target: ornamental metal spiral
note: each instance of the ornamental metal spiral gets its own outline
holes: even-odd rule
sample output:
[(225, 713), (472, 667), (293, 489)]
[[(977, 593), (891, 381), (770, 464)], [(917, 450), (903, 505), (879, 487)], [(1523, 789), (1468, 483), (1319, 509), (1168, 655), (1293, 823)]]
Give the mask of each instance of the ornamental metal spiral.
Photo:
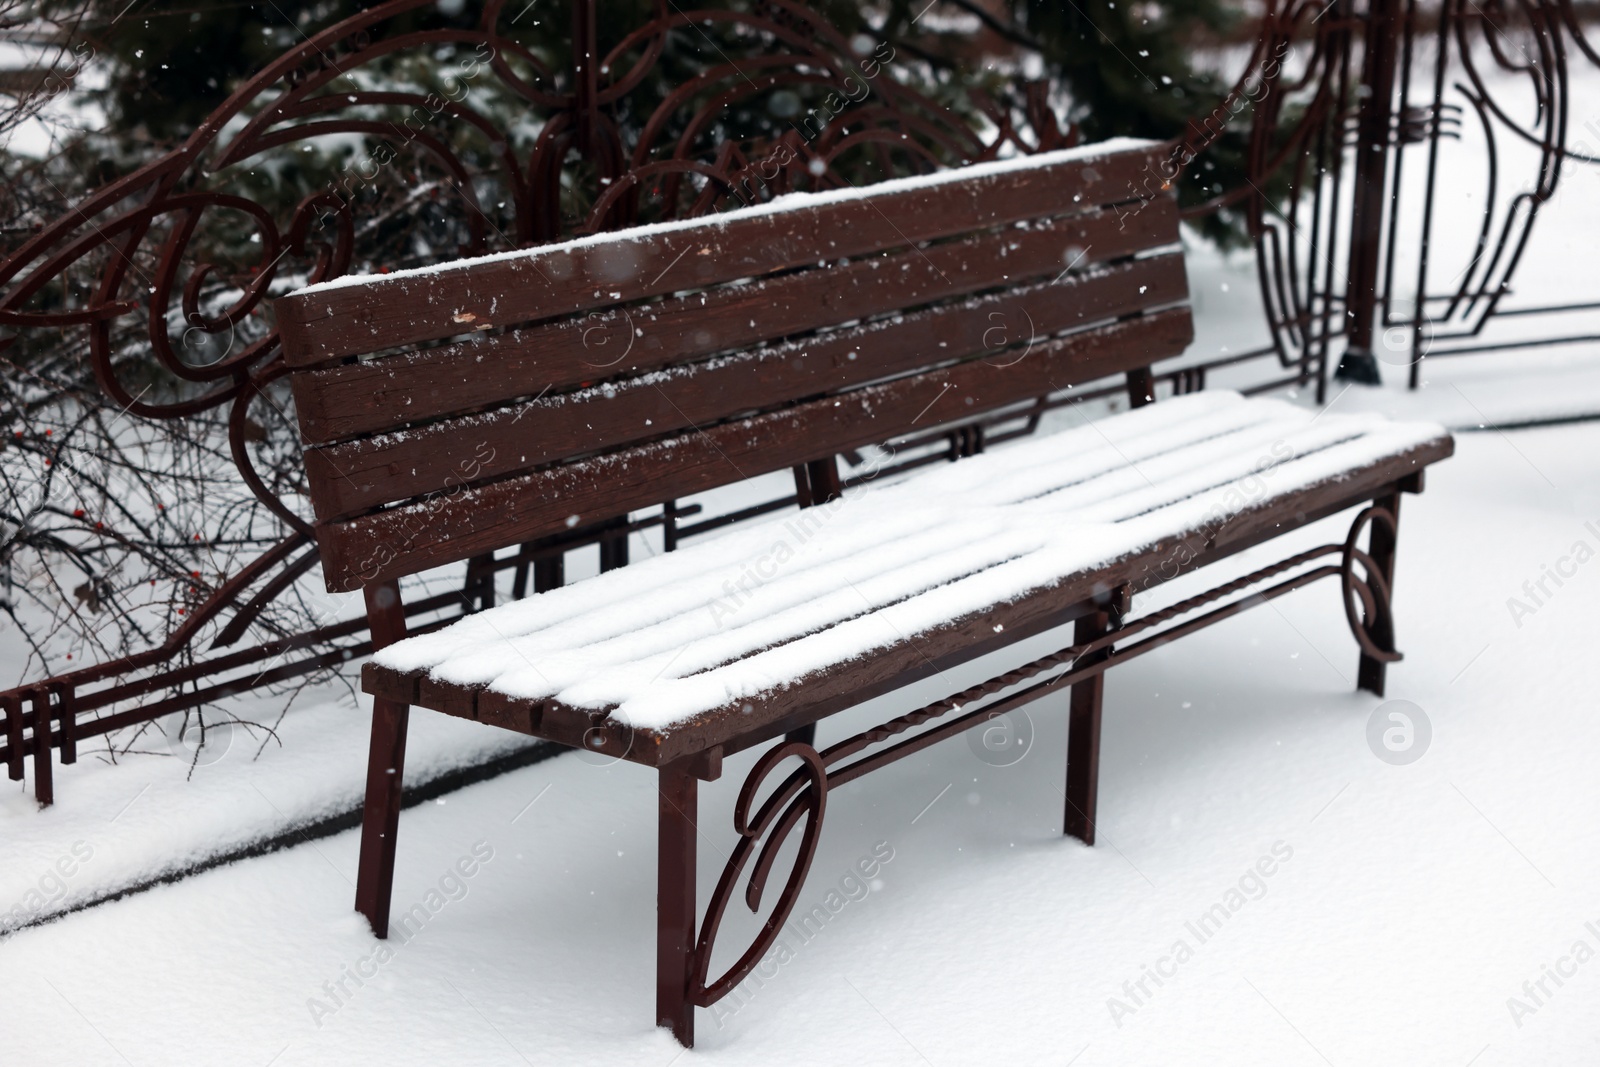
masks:
[[(797, 190), (839, 188), (861, 172), (903, 174), (1067, 146), (1075, 134), (1059, 125), (1040, 86), (1024, 85), (1010, 105), (977, 95), (989, 133), (894, 76), (892, 46), (848, 38), (798, 0), (758, 0), (742, 10), (691, 9), (655, 0), (651, 15), (604, 55), (598, 54), (594, 0), (571, 0), (573, 66), (557, 70), (518, 40), (518, 14), (502, 0), (485, 0), (471, 25), (416, 31), (413, 18), (434, 0), (389, 0), (305, 39), (240, 86), (177, 147), (73, 204), (0, 263), (0, 351), (34, 330), (81, 329), (95, 380), (111, 406), (136, 419), (179, 421), (222, 412), (228, 452), (249, 492), (283, 524), (283, 536), (189, 611), (157, 649), (100, 667), (142, 668), (190, 644), (203, 627), (234, 611), (216, 645), (236, 643), (275, 595), (316, 564), (308, 512), (296, 474), (263, 470), (257, 452), (263, 420), (293, 427), (270, 297), (353, 271), (377, 269), (378, 222), (363, 216), (363, 200), (381, 190), (400, 197), (432, 238), (426, 259), (440, 260), (541, 243), (578, 233), (713, 212)], [(326, 185), (283, 207), (252, 190), (248, 177), (330, 137), (357, 141), (358, 156)], [(649, 85), (668, 49), (710, 44), (720, 57), (674, 86)], [(779, 136), (736, 136), (725, 116), (758, 107), (794, 119)], [(126, 376), (157, 367), (172, 387), (156, 394)], [(708, 34), (720, 31), (740, 46), (718, 49)], [(405, 78), (383, 74), (402, 62), (415, 64)]]
[[(880, 74), (894, 52), (884, 45), (866, 53), (794, 0), (765, 0), (756, 11), (683, 10), (658, 0), (654, 16), (596, 62), (584, 58), (562, 79), (510, 35), (504, 0), (485, 2), (477, 28), (388, 34), (389, 25), (433, 0), (392, 0), (317, 33), (245, 83), (178, 148), (84, 199), (0, 263), (0, 324), (18, 329), (86, 327), (96, 379), (112, 402), (137, 417), (172, 420), (231, 405), (229, 441), (241, 475), (254, 493), (293, 531), (310, 532), (302, 510), (271, 489), (255, 468), (245, 441), (246, 411), (283, 372), (268, 301), (278, 291), (346, 274), (371, 254), (361, 247), (354, 198), (368, 182), (405, 182), (391, 139), (443, 175), (432, 190), (450, 200), (462, 239), (434, 255), (443, 259), (544, 242), (569, 234), (714, 211), (747, 197), (765, 199), (799, 188), (829, 189), (850, 181), (838, 164), (852, 150), (870, 149), (890, 171), (917, 172), (994, 157), (1006, 144), (1031, 152), (1068, 141), (1046, 108), (1032, 113), (1043, 139), (1026, 141), (1006, 108), (989, 105), (997, 133), (988, 141), (926, 95)], [(283, 218), (256, 200), (221, 189), (229, 178), (319, 137), (370, 137), (381, 145), (338, 184), (307, 196)], [(632, 97), (672, 37), (715, 24), (735, 24), (749, 35), (757, 53), (713, 65), (668, 93), (650, 115), (631, 116)], [(829, 94), (837, 86), (851, 104), (814, 131), (792, 130), (770, 143), (722, 140), (717, 123), (728, 110), (777, 93)], [(166, 373), (190, 388), (177, 400), (152, 403), (118, 378), (112, 324), (141, 320), (149, 353)], [(361, 88), (361, 73), (404, 54), (462, 56), (436, 92)], [(513, 135), (472, 105), (472, 94), (490, 95), (490, 85), (542, 121), (530, 147), (520, 154)], [(239, 272), (206, 260), (201, 236), (226, 224), (247, 229), (258, 258)], [(41, 292), (86, 265), (98, 276), (92, 294), (77, 307), (45, 310), (34, 306)], [(481, 135), (497, 168), (477, 173), (452, 139), (469, 130)], [(573, 0), (578, 55), (592, 44), (593, 0)], [(238, 292), (224, 307), (208, 308), (203, 297), (225, 286)], [(484, 188), (505, 191), (507, 211), (485, 203)], [(151, 274), (134, 265), (144, 250), (160, 264)], [(388, 122), (366, 117), (377, 108), (405, 116)], [(563, 197), (589, 201), (563, 212)]]
[[(282, 524), (282, 537), (228, 577), (151, 651), (62, 676), (68, 697), (123, 670), (157, 668), (213, 625), (221, 648), (238, 643), (269, 604), (318, 562), (295, 473), (263, 470), (259, 456), (261, 420), (290, 421), (270, 297), (292, 288), (359, 270), (379, 269), (377, 222), (363, 214), (364, 195), (378, 188), (405, 197), (406, 224), (432, 237), (424, 258), (443, 259), (541, 243), (576, 233), (705, 214), (794, 191), (842, 187), (868, 162), (874, 174), (909, 173), (1073, 145), (1077, 132), (1052, 113), (1045, 83), (1021, 82), (1007, 102), (972, 94), (986, 133), (895, 75), (893, 46), (848, 38), (799, 0), (754, 0), (739, 9), (686, 9), (665, 0), (604, 55), (596, 44), (595, 0), (571, 0), (572, 62), (563, 68), (520, 41), (518, 5), (486, 0), (455, 27), (417, 31), (409, 20), (435, 0), (388, 0), (305, 39), (240, 86), (176, 148), (75, 203), (0, 262), (0, 326), (11, 331), (82, 330), (93, 375), (109, 403), (134, 418), (173, 421), (225, 413), (227, 448), (243, 484)], [(1497, 311), (1526, 250), (1530, 231), (1567, 165), (1594, 163), (1597, 153), (1568, 143), (1567, 65), (1600, 58), (1571, 0), (1446, 0), (1437, 6), (1400, 0), (1268, 0), (1241, 78), (1210, 116), (1197, 116), (1179, 147), (1186, 162), (1249, 102), (1248, 181), (1187, 213), (1241, 209), (1253, 240), (1271, 345), (1170, 375), (1179, 390), (1204, 385), (1208, 370), (1257, 355), (1293, 373), (1277, 385), (1324, 381), (1330, 348), (1348, 327), (1339, 267), (1350, 238), (1347, 174), (1359, 66), (1377, 35), (1371, 16), (1380, 2), (1398, 7), (1399, 57), (1407, 72), (1427, 18), (1436, 18), (1438, 61), (1432, 98), (1413, 104), (1404, 76), (1386, 146), (1433, 150), (1467, 117), (1539, 150), (1533, 182), (1501, 209), (1505, 183), (1492, 178), (1470, 267), (1448, 294), (1424, 294), (1414, 322), (1389, 313), (1396, 271), (1385, 272), (1384, 325), (1412, 327), (1417, 347), (1480, 331)], [(354, 139), (372, 151), (325, 187), (285, 205), (253, 192), (243, 178), (323, 138)], [(739, 42), (667, 87), (651, 82), (675, 48), (708, 45), (714, 32)], [(1531, 86), (1534, 118), (1519, 120), (1497, 97), (1486, 64)], [(726, 116), (758, 108), (791, 121), (783, 133), (741, 136)], [(157, 400), (124, 375), (128, 365), (157, 366), (175, 385)], [(415, 84), (384, 84), (378, 73), (403, 60), (417, 62)], [(5, 716), (9, 759), (22, 743), (21, 713)], [(1496, 34), (1515, 22), (1527, 49), (1509, 50)], [(359, 628), (339, 623), (337, 640), (354, 649)], [(223, 241), (252, 254), (224, 263)], [(1383, 235), (1393, 265), (1394, 219)]]
[[(797, 900), (818, 845), (826, 804), (829, 777), (822, 758), (810, 744), (791, 740), (768, 750), (754, 766), (742, 787), (734, 811), (734, 824), (740, 839), (728, 861), (711, 898), (694, 953), (693, 997), (698, 1005), (709, 1006), (727, 995), (753, 970), (776, 941)], [(717, 979), (709, 979), (712, 948), (739, 878), (753, 857), (757, 859), (746, 886), (745, 901), (752, 912), (757, 912), (777, 854), (803, 816), (806, 821), (795, 860), (775, 907), (744, 954)], [(752, 819), (750, 811), (762, 783), (791, 756), (802, 762), (763, 803)], [(758, 855), (756, 849), (765, 836), (765, 843)]]
[[(1362, 510), (1352, 523), (1341, 554), (1340, 573), (1342, 596), (1346, 617), (1353, 635), (1364, 654), (1371, 659), (1383, 663), (1397, 662), (1404, 656), (1393, 648), (1393, 622), (1389, 584), (1384, 572), (1366, 552), (1357, 547), (1360, 536), (1370, 523), (1385, 527), (1391, 539), (1398, 533), (1395, 515), (1385, 508), (1374, 505)], [(1356, 574), (1358, 562), (1365, 577)]]
[[(1479, 341), (1496, 316), (1585, 311), (1568, 303), (1551, 308), (1507, 307), (1519, 269), (1525, 265), (1534, 228), (1570, 167), (1600, 165), (1600, 150), (1571, 138), (1570, 66), (1574, 60), (1600, 68), (1600, 59), (1571, 0), (1445, 0), (1433, 40), (1435, 69), (1428, 111), (1441, 117), (1426, 140), (1429, 151), (1421, 200), (1430, 207), (1437, 199), (1443, 167), (1437, 141), (1460, 139), (1468, 123), (1483, 142), (1481, 186), (1472, 199), (1480, 206), (1478, 219), (1450, 220), (1474, 231), (1474, 239), (1459, 261), (1444, 261), (1436, 249), (1434, 211), (1427, 210), (1422, 225), (1414, 312), (1390, 317), (1390, 324), (1407, 332), (1412, 387), (1418, 385), (1420, 357), (1518, 346), (1519, 337), (1507, 343)], [(1510, 148), (1520, 145), (1534, 149), (1532, 160), (1509, 167)], [(1526, 90), (1521, 101), (1497, 79)], [(1553, 344), (1582, 338), (1549, 337), (1542, 340)]]
[[(1258, 38), (1240, 80), (1222, 107), (1191, 123), (1190, 145), (1202, 143), (1230, 114), (1241, 95), (1252, 100), (1248, 180), (1189, 212), (1242, 208), (1252, 237), (1270, 344), (1281, 365), (1317, 377), (1356, 319), (1376, 316), (1385, 362), (1409, 367), (1409, 386), (1418, 387), (1422, 357), (1526, 346), (1526, 337), (1482, 340), (1497, 315), (1542, 316), (1600, 310), (1592, 295), (1546, 307), (1506, 307), (1519, 269), (1527, 267), (1531, 234), (1569, 168), (1600, 164), (1600, 150), (1571, 136), (1570, 67), (1576, 61), (1600, 66), (1600, 54), (1572, 0), (1444, 0), (1436, 5), (1409, 0), (1270, 0), (1260, 20)], [(1442, 147), (1463, 140), (1469, 124), (1484, 146), (1482, 181), (1470, 207), (1442, 194)], [(1366, 220), (1354, 205), (1361, 187), (1360, 160), (1378, 151), (1388, 158), (1369, 178), (1385, 190), (1386, 205)], [(1376, 128), (1361, 128), (1362, 104), (1373, 83), (1392, 87)], [(1440, 232), (1464, 228), (1475, 235), (1467, 250), (1447, 261), (1438, 247)], [(1533, 148), (1533, 158), (1508, 174), (1508, 144)], [(1592, 340), (1591, 332), (1540, 338), (1545, 345)], [(1371, 272), (1353, 281), (1363, 256), (1371, 257)], [(1422, 182), (1403, 184), (1400, 178), (1421, 168)]]

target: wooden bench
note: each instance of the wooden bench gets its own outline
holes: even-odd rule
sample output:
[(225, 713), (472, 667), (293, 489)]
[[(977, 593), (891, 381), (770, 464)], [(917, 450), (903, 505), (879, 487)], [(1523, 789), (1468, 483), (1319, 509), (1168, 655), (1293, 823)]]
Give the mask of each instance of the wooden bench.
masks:
[[(659, 770), (658, 1022), (691, 1046), (694, 1009), (725, 997), (770, 949), (802, 888), (832, 788), (1061, 687), (1070, 687), (1064, 832), (1094, 842), (1103, 672), (1111, 665), (1322, 577), (1338, 577), (1360, 653), (1359, 686), (1381, 694), (1394, 647), (1388, 604), (1400, 493), (1420, 490), (1423, 467), (1453, 451), (1442, 429), (1315, 413), (1280, 402), (1205, 392), (1153, 403), (1152, 363), (1181, 354), (1192, 335), (1174, 199), (1145, 192), (1167, 146), (1125, 141), (776, 203), (421, 270), (325, 283), (278, 300), (327, 588), (364, 591), (377, 654), (362, 675), (375, 704), (356, 906), (386, 936), (409, 706), (417, 704)], [(537, 594), (407, 639), (397, 580), (433, 567), (477, 559), (785, 469), (793, 471), (800, 510), (737, 526), (720, 536), (567, 586), (547, 573)], [(838, 458), (923, 428), (954, 424), (1115, 375), (1124, 377), (1133, 411), (986, 452), (899, 478), (841, 477)], [(1066, 647), (817, 752), (813, 727), (826, 716), (1070, 623)], [(1134, 594), (1310, 522), (1361, 507), (1349, 536), (1135, 619)], [(700, 922), (696, 886), (697, 782), (718, 778), (724, 758), (767, 742), (736, 803), (737, 844)], [(781, 843), (804, 823), (797, 861), (755, 942), (713, 979), (712, 945), (741, 875), (747, 906), (757, 912)]]

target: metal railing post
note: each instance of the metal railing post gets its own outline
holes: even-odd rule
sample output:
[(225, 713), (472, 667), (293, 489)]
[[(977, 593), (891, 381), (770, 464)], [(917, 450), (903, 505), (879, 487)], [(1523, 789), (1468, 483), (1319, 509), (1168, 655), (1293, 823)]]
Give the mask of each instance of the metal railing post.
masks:
[(1341, 380), (1376, 385), (1382, 382), (1373, 348), (1381, 299), (1379, 293), (1382, 251), (1387, 220), (1388, 174), (1401, 0), (1369, 0), (1355, 144), (1355, 179), (1346, 304), (1348, 315), (1347, 345), (1334, 376)]

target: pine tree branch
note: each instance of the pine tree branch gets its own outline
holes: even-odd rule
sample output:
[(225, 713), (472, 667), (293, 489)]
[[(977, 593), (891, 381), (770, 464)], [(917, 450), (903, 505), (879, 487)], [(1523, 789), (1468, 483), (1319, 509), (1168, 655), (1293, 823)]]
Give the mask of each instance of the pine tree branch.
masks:
[(945, 3), (965, 11), (977, 17), (982, 24), (1008, 41), (1036, 51), (1043, 51), (1043, 44), (1020, 27), (995, 15), (973, 0), (935, 0), (935, 3)]

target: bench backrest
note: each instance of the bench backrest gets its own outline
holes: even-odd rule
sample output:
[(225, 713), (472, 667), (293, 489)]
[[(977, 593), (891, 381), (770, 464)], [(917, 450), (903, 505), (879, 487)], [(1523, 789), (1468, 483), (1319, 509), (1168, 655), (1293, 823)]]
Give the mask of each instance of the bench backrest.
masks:
[(835, 192), (797, 196), (708, 218), (653, 225), (416, 271), (338, 280), (279, 298), (276, 310), (293, 384), (325, 576), (330, 590), (348, 590), (486, 552), (1000, 408), (1180, 354), (1192, 337), (1175, 201), (1148, 180), (1167, 158), (1164, 145), (1124, 141)]

